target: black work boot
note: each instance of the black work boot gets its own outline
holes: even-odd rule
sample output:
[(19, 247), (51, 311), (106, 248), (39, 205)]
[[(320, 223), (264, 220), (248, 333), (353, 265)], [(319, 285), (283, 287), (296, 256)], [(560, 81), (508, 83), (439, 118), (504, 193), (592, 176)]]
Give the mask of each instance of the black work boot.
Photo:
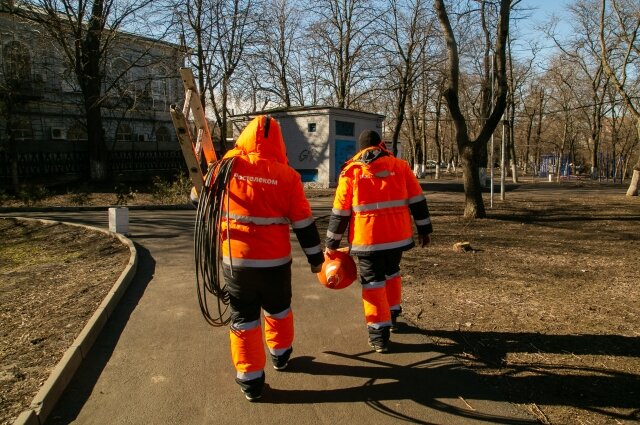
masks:
[(274, 369), (279, 370), (284, 370), (288, 365), (289, 360), (292, 353), (292, 348), (290, 348), (282, 354), (281, 355), (277, 355), (271, 354), (271, 358)]
[(262, 397), (262, 392), (264, 387), (265, 381), (265, 377), (264, 372), (261, 377), (255, 379), (244, 381), (236, 378), (236, 382), (240, 385), (241, 389), (247, 400), (254, 402), (258, 400)]
[(384, 353), (388, 351), (389, 342), (390, 336), (390, 327), (386, 326), (379, 328), (375, 328), (368, 325), (369, 344), (376, 352), (380, 353)]
[(390, 329), (391, 332), (394, 333), (398, 332), (398, 318), (400, 315), (402, 311), (401, 309), (394, 309), (396, 310), (391, 310), (391, 321), (392, 323)]

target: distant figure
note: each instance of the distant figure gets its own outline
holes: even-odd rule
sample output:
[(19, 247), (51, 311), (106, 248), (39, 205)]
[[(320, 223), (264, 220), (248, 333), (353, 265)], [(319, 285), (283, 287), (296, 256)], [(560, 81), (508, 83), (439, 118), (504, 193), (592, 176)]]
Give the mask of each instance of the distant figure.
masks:
[(400, 265), (402, 252), (415, 246), (411, 218), (412, 214), (417, 229), (419, 246), (424, 247), (429, 244), (432, 226), (425, 196), (419, 183), (407, 163), (394, 157), (385, 147), (378, 133), (371, 130), (366, 130), (359, 135), (359, 152), (347, 162), (340, 175), (327, 232), (326, 249), (329, 254), (340, 246), (344, 232), (349, 228), (348, 241), (351, 255), (357, 257), (362, 290), (362, 298), (370, 345), (378, 352), (387, 352), (391, 332), (396, 330), (397, 319), (401, 312), (401, 288)]

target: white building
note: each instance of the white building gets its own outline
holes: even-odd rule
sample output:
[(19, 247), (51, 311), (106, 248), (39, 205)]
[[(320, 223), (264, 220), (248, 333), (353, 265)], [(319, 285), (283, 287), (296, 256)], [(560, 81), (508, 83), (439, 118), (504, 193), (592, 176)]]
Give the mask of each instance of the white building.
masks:
[(362, 130), (371, 129), (376, 131), (382, 135), (383, 131), (382, 124), (385, 116), (353, 110), (331, 107), (297, 107), (295, 108), (269, 110), (256, 113), (237, 115), (231, 117), (235, 139), (250, 120), (259, 115), (269, 114), (280, 123), (290, 165), (300, 173), (303, 182), (315, 182), (324, 187), (334, 186), (343, 163), (354, 155), (357, 151), (357, 139)]

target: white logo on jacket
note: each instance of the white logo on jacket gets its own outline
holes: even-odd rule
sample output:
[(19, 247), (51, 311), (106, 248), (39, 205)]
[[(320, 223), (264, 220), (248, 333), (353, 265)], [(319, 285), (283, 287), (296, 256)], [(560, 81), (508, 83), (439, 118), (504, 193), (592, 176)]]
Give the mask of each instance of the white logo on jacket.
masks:
[(272, 185), (278, 185), (278, 181), (277, 179), (273, 179), (255, 176), (249, 176), (241, 175), (237, 173), (234, 173), (234, 178), (240, 180), (248, 181), (251, 182), (267, 184)]

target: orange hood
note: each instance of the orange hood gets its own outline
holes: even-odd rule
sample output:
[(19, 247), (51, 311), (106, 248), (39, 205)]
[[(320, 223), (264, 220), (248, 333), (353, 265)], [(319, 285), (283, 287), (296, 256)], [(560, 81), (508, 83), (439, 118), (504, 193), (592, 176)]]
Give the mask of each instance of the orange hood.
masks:
[(234, 149), (230, 150), (225, 154), (225, 158), (241, 155), (256, 155), (261, 158), (274, 160), (287, 165), (286, 149), (284, 144), (280, 127), (277, 121), (269, 116), (262, 115), (253, 119), (242, 132), (236, 141)]

